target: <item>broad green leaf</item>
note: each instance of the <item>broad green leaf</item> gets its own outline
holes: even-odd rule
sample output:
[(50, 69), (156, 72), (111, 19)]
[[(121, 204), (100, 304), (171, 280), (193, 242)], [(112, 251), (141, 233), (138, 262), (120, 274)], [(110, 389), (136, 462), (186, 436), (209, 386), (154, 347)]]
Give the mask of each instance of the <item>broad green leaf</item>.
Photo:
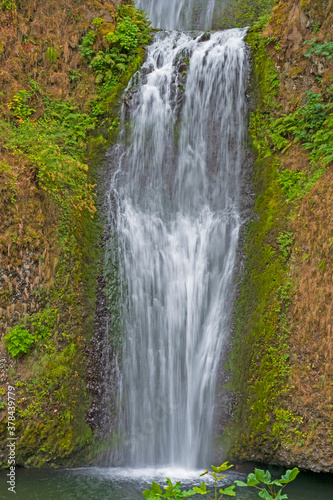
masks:
[(259, 469), (255, 469), (255, 477), (261, 482), (268, 484), (271, 482), (271, 475), (269, 471), (264, 472), (263, 470)]
[(153, 482), (152, 481), (151, 487), (151, 491), (155, 494), (161, 494), (163, 493), (161, 487), (157, 483)]
[(233, 496), (232, 497), (236, 496), (236, 492), (234, 491), (235, 487), (234, 485), (233, 485), (221, 490), (220, 488), (219, 493), (229, 496)]
[(263, 489), (265, 490), (260, 491), (259, 496), (261, 498), (265, 500), (273, 500), (273, 498), (267, 491), (267, 490)]
[(213, 479), (219, 480), (219, 479), (216, 473), (214, 472), (211, 473), (211, 475), (215, 478)]
[(300, 472), (298, 468), (297, 467), (291, 470), (287, 470), (285, 474), (279, 480), (280, 483), (285, 484), (286, 484), (294, 480)]
[(278, 480), (275, 480), (268, 484), (271, 486), (271, 485), (275, 485), (281, 487), (284, 485), (282, 484), (280, 479), (276, 479)]
[(161, 494), (155, 493), (151, 490), (146, 490), (144, 491), (143, 492), (143, 496), (148, 500), (153, 500), (160, 499), (162, 496), (162, 491)]
[(181, 498), (188, 498), (196, 493), (192, 490), (188, 490), (188, 491), (179, 492), (178, 496), (176, 493), (175, 497), (176, 499)]
[(194, 487), (193, 489), (196, 493), (201, 494), (206, 494), (210, 492), (208, 490), (207, 492), (207, 487), (205, 483), (203, 482), (202, 482), (200, 487)]
[(219, 467), (211, 466), (211, 467), (216, 473), (220, 473), (233, 467), (233, 465), (229, 465), (229, 462), (225, 462), (220, 466)]
[(234, 482), (237, 486), (242, 487), (246, 487), (249, 485), (245, 483), (245, 482), (237, 480), (234, 481)]
[(247, 482), (247, 486), (254, 486), (258, 484), (261, 481), (256, 478), (255, 474), (252, 473), (248, 475)]
[(148, 499), (152, 499), (159, 498), (161, 497), (163, 493), (161, 487), (157, 484), (154, 482), (152, 482), (151, 486), (151, 490), (146, 490), (143, 492), (143, 496)]

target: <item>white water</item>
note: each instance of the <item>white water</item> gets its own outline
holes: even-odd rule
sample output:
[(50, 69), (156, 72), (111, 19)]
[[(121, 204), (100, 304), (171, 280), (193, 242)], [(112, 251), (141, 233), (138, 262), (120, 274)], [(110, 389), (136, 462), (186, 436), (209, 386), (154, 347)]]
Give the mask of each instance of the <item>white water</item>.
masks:
[(215, 0), (138, 0), (138, 7), (146, 11), (151, 20), (153, 28), (159, 28), (171, 30), (186, 30), (199, 27), (201, 29), (210, 29), (211, 27), (215, 3)]
[(216, 387), (220, 357), (227, 335), (232, 293), (232, 278), (241, 221), (239, 203), (239, 177), (242, 159), (246, 109), (244, 100), (247, 78), (247, 63), (243, 38), (245, 30), (232, 30), (212, 34), (210, 40), (202, 42), (200, 38), (176, 32), (156, 34), (154, 43), (147, 48), (147, 58), (134, 90), (130, 88), (123, 104), (121, 132), (117, 149), (120, 159), (112, 181), (112, 193), (117, 202), (117, 226), (124, 293), (125, 341), (123, 355), (123, 374), (121, 399), (124, 409), (123, 431), (125, 438), (124, 462), (131, 466), (168, 466), (192, 469), (207, 463), (210, 452)]

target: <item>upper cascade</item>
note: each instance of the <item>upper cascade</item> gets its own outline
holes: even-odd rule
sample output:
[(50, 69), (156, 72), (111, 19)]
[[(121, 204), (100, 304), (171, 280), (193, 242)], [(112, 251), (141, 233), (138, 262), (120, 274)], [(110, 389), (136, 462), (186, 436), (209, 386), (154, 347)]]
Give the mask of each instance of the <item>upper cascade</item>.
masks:
[(215, 4), (215, 0), (139, 0), (138, 7), (146, 11), (152, 22), (152, 27), (170, 30), (190, 30), (194, 29), (207, 30), (211, 28)]

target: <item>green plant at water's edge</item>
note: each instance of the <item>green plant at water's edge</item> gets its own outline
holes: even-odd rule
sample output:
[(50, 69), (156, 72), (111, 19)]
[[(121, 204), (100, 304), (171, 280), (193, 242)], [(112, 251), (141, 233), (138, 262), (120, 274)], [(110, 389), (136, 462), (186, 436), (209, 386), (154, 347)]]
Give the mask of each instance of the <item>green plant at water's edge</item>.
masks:
[(133, 5), (118, 6), (116, 18), (117, 18), (117, 28), (113, 31), (105, 32), (103, 19), (97, 18), (92, 21), (93, 29), (88, 32), (82, 40), (79, 51), (94, 73), (99, 95), (91, 101), (91, 105), (92, 113), (96, 116), (103, 114), (109, 98), (121, 82), (128, 81), (134, 72), (140, 67), (145, 53), (143, 49), (151, 40), (150, 29), (150, 24), (145, 14), (139, 10), (135, 9)]
[(195, 487), (190, 490), (181, 490), (181, 482), (177, 482), (174, 486), (169, 478), (166, 478), (167, 486), (162, 487), (154, 482), (151, 485), (151, 489), (143, 491), (143, 496), (148, 500), (166, 499), (173, 500), (178, 500), (200, 494), (211, 500), (221, 500), (224, 495), (232, 497), (236, 497), (235, 487), (253, 487), (259, 490), (258, 496), (265, 500), (287, 500), (288, 496), (282, 493), (283, 488), (295, 479), (299, 473), (298, 467), (288, 471), (279, 479), (272, 480), (270, 472), (255, 468), (255, 472), (248, 475), (247, 482), (236, 480), (233, 485), (223, 488), (218, 489), (217, 483), (225, 478), (222, 473), (234, 466), (226, 462), (218, 467), (212, 466), (212, 471), (207, 470), (199, 476), (210, 475), (214, 481), (214, 490), (213, 495), (207, 488), (206, 483), (202, 482), (200, 487)]
[(255, 469), (255, 472), (248, 475), (247, 482), (245, 483), (241, 481), (236, 480), (235, 483), (237, 486), (244, 487), (254, 487), (260, 490), (259, 497), (265, 500), (287, 500), (288, 496), (282, 493), (283, 488), (288, 484), (294, 480), (295, 480), (299, 472), (299, 468), (295, 468), (291, 470), (287, 470), (285, 475), (278, 479), (272, 481), (271, 475), (269, 471), (264, 472), (263, 470), (259, 469)]

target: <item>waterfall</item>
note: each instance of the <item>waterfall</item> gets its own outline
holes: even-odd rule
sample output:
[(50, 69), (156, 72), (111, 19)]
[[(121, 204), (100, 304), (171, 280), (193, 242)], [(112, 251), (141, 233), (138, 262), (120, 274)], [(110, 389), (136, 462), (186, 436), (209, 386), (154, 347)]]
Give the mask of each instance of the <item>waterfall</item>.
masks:
[(138, 0), (138, 7), (147, 12), (154, 28), (160, 28), (172, 30), (178, 29), (183, 30), (196, 28), (205, 29), (210, 29), (211, 27), (215, 4), (215, 0)]
[[(123, 440), (124, 464), (132, 466), (158, 466), (167, 465), (190, 468), (206, 465), (212, 449), (212, 432), (216, 387), (221, 356), (227, 338), (233, 293), (232, 282), (236, 251), (241, 223), (240, 206), (240, 175), (244, 152), (243, 144), (246, 125), (246, 110), (245, 95), (248, 77), (248, 65), (244, 39), (246, 30), (235, 29), (207, 34), (172, 32), (158, 32), (148, 49), (145, 63), (129, 84), (123, 103), (118, 141), (110, 154), (113, 172), (110, 193), (110, 218), (115, 218), (123, 297), (124, 343), (121, 364), (122, 375), (120, 399)], [(178, 16), (184, 2), (171, 2), (173, 15)], [(157, 8), (163, 9), (162, 2), (155, 2)]]

